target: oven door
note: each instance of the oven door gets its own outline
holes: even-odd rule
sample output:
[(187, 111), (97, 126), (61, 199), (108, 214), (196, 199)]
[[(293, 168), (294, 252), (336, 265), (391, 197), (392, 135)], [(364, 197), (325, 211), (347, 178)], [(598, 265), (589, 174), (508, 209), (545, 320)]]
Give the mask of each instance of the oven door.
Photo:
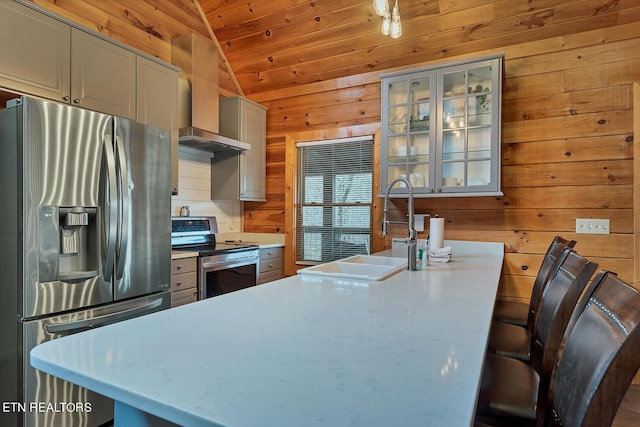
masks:
[(256, 250), (238, 259), (220, 259), (217, 257), (204, 257), (200, 259), (200, 268), (199, 283), (200, 299), (208, 298), (243, 289), (257, 284), (258, 264), (258, 251)]

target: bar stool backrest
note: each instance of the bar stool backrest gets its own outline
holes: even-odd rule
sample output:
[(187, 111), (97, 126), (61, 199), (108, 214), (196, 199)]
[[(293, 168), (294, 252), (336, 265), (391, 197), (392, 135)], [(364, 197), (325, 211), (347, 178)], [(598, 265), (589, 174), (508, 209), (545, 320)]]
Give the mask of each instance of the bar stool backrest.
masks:
[(596, 276), (584, 294), (573, 313), (560, 346), (560, 352), (551, 376), (551, 382), (544, 405), (538, 405), (538, 426), (562, 426), (599, 427), (611, 425), (620, 404), (633, 378), (640, 367), (640, 293), (611, 272), (602, 271)]

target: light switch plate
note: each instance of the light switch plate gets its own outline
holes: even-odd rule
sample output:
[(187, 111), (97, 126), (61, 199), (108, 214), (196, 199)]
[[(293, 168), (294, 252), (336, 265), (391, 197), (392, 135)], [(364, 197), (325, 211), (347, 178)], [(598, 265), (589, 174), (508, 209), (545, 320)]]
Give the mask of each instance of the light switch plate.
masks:
[(583, 234), (610, 234), (610, 219), (576, 219), (576, 233)]

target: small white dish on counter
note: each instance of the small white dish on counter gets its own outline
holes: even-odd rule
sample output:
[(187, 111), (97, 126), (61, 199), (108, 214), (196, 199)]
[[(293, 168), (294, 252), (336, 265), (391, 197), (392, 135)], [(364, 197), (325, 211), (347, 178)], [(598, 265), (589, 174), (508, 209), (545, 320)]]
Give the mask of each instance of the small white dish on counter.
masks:
[(297, 274), (304, 274), (365, 280), (373, 280), (378, 281), (383, 280), (397, 273), (406, 269), (408, 264), (406, 258), (363, 255), (356, 255), (347, 258), (299, 270)]

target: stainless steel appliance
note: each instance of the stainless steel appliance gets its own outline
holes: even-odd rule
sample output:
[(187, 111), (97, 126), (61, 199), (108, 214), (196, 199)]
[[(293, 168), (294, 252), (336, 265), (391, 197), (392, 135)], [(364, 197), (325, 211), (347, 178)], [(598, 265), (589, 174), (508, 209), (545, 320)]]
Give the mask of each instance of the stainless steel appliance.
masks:
[(217, 224), (215, 217), (173, 217), (172, 222), (172, 250), (185, 250), (198, 253), (198, 287), (199, 299), (205, 299), (257, 285), (259, 254), (258, 246), (253, 244), (223, 243), (216, 242)]
[[(0, 359), (0, 396), (3, 403), (14, 402), (9, 410), (0, 412), (0, 425), (47, 426), (96, 426), (113, 419), (113, 402), (102, 396), (37, 371), (29, 365), (29, 352), (37, 344), (66, 335), (170, 307), (170, 132), (118, 118), (66, 105), (23, 97), (8, 102), (6, 109), (0, 111), (0, 195), (2, 216), (0, 222), (0, 324), (2, 332)], [(117, 358), (117, 354), (78, 354), (78, 359)]]

